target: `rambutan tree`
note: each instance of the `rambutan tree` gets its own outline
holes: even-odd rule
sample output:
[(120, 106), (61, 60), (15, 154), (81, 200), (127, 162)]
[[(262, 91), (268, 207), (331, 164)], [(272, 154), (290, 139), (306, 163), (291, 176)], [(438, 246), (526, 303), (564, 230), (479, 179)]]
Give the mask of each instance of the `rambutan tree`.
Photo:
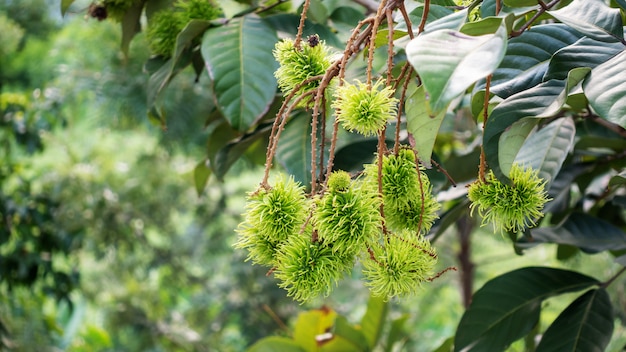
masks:
[[(144, 66), (151, 79), (147, 89), (150, 118), (166, 127), (168, 119), (177, 117), (160, 104), (160, 95), (180, 70), (191, 66), (199, 76), (207, 72), (216, 109), (206, 120), (207, 156), (195, 169), (196, 189), (201, 193), (209, 177), (236, 177), (227, 173), (235, 161), (244, 158), (266, 166), (257, 188), (250, 191), (242, 225), (234, 232), (237, 250), (245, 250), (251, 265), (263, 265), (290, 297), (303, 302), (330, 293), (340, 279), (356, 270), (372, 294), (372, 304), (360, 326), (351, 326), (327, 309), (309, 312), (301, 320), (319, 320), (308, 333), (298, 322), (293, 338), (273, 337), (258, 342), (250, 350), (373, 350), (384, 326), (369, 320), (390, 299), (397, 300), (427, 290), (430, 282), (444, 275), (459, 275), (465, 312), (446, 351), (500, 351), (524, 337), (529, 351), (601, 351), (610, 343), (616, 319), (624, 316), (624, 306), (609, 295), (609, 289), (626, 269), (626, 43), (624, 32), (626, 4), (623, 0), (529, 0), (319, 1), (95, 0), (86, 11), (98, 21), (109, 17), (122, 23), (122, 50), (126, 52), (134, 35), (143, 29), (154, 55)], [(562, 261), (579, 253), (611, 252), (616, 263), (593, 277), (569, 270), (542, 266), (523, 267), (494, 278), (474, 292), (472, 281), (474, 266), (469, 253), (475, 230), (483, 226), (495, 236), (506, 236), (513, 245), (511, 253), (521, 254), (529, 247), (552, 243), (558, 245), (558, 256)], [(458, 264), (452, 268), (438, 265), (437, 241), (443, 233), (457, 229), (459, 245)], [(547, 326), (537, 326), (545, 299), (575, 292), (575, 299)], [(63, 0), (61, 10), (66, 11), (73, 1)]]

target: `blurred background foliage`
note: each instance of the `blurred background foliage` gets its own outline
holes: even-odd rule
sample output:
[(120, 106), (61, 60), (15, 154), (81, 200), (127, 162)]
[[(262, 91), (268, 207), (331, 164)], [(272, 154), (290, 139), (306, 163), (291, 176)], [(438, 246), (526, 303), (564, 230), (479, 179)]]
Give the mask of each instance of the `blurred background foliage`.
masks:
[[(120, 53), (120, 25), (110, 21), (87, 20), (82, 12), (60, 17), (57, 0), (0, 0), (0, 209), (2, 213), (0, 281), (0, 347), (23, 351), (241, 351), (262, 337), (274, 334), (287, 335), (299, 312), (328, 305), (355, 324), (364, 313), (368, 297), (357, 276), (344, 280), (330, 297), (301, 306), (293, 302), (262, 269), (244, 262), (244, 254), (231, 248), (244, 204), (244, 195), (258, 183), (260, 169), (245, 157), (237, 161), (222, 183), (211, 179), (201, 196), (194, 190), (194, 167), (204, 156), (208, 133), (201, 128), (214, 109), (205, 72), (198, 79), (190, 67), (173, 79), (162, 101), (168, 116), (166, 129), (147, 120), (146, 86), (149, 77), (141, 71), (149, 52), (142, 33), (132, 41), (128, 57)], [(407, 351), (432, 351), (453, 334), (463, 311), (457, 275), (446, 275), (424, 288), (418, 296), (390, 302), (390, 319), (406, 318), (401, 346)], [(555, 260), (556, 245), (546, 245), (527, 250), (524, 256), (514, 256), (507, 240), (478, 230), (472, 251), (476, 256), (475, 286), (479, 287), (488, 279), (524, 265), (548, 265), (568, 268), (599, 277), (608, 277), (617, 269), (606, 251), (592, 256), (577, 254), (565, 261)], [(476, 135), (450, 137), (459, 130), (467, 130), (464, 118), (445, 121), (439, 145), (441, 155), (473, 155)], [(453, 228), (438, 240), (442, 268), (456, 263), (459, 249)], [(541, 320), (550, 321), (572, 300), (548, 300)], [(626, 343), (625, 327), (617, 325), (610, 348), (615, 351)], [(626, 298), (623, 285), (612, 285), (611, 295), (623, 308)], [(462, 176), (465, 167), (450, 162), (452, 172)], [(524, 350), (518, 343), (511, 350)]]

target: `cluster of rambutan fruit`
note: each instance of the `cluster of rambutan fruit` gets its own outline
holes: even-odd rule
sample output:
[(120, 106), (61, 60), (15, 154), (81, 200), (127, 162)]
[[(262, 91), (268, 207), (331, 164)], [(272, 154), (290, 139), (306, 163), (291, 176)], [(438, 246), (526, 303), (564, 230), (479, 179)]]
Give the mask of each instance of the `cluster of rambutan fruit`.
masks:
[[(273, 186), (263, 181), (259, 189), (249, 195), (244, 220), (238, 228), (239, 238), (234, 247), (248, 250), (248, 261), (267, 266), (290, 296), (299, 301), (307, 301), (321, 294), (329, 294), (334, 284), (360, 262), (365, 283), (376, 296), (390, 297), (411, 294), (423, 283), (439, 276), (434, 270), (438, 254), (425, 237), (438, 217), (439, 204), (433, 195), (429, 177), (421, 170), (418, 156), (410, 147), (405, 146), (377, 156), (372, 164), (365, 165), (362, 173), (354, 177), (344, 171), (335, 171), (329, 174), (323, 188), (306, 195), (304, 187), (288, 176), (282, 174), (274, 180)], [(495, 230), (518, 231), (535, 224), (547, 199), (543, 182), (532, 169), (523, 169), (515, 163), (511, 171), (512, 185), (501, 183), (491, 172), (468, 187), (468, 196), (472, 202), (471, 211), (477, 209), (484, 222), (492, 222)], [(397, 116), (398, 99), (394, 97), (395, 91), (380, 79), (374, 83), (350, 82), (343, 80), (333, 88), (332, 106), (336, 120), (348, 131), (355, 131), (365, 136), (380, 135), (388, 122)], [(285, 97), (295, 98), (294, 107), (307, 107), (314, 103), (321, 78), (331, 66), (330, 51), (316, 35), (301, 43), (286, 38), (275, 45), (274, 55), (280, 66), (274, 74)]]
[(353, 268), (357, 259), (361, 261), (366, 284), (379, 296), (393, 296), (411, 293), (424, 281), (431, 278), (438, 256), (423, 235), (429, 230), (437, 216), (439, 204), (433, 197), (427, 176), (418, 169), (414, 152), (408, 149), (401, 149), (398, 155), (383, 156), (382, 175), (382, 198), (378, 189), (378, 168), (376, 164), (366, 165), (364, 173), (354, 180), (346, 171), (335, 171), (329, 176), (326, 191), (319, 195), (307, 197), (304, 188), (289, 177), (281, 175), (270, 188), (261, 188), (249, 196), (244, 221), (238, 229), (239, 237), (236, 247), (248, 249), (248, 259), (254, 263), (268, 266), (290, 295), (298, 300), (306, 301), (320, 294), (328, 294), (334, 283)]
[[(244, 220), (238, 229), (239, 239), (235, 247), (248, 249), (248, 259), (254, 263), (269, 266), (289, 295), (300, 301), (306, 301), (321, 294), (328, 294), (336, 282), (353, 268), (357, 261), (361, 262), (366, 283), (375, 295), (389, 297), (412, 293), (422, 282), (431, 278), (437, 259), (436, 252), (424, 237), (437, 217), (439, 203), (434, 199), (429, 179), (420, 169), (416, 154), (409, 148), (402, 148), (395, 154), (385, 155), (372, 164), (365, 165), (362, 173), (354, 178), (345, 171), (335, 171), (330, 174), (323, 190), (307, 197), (304, 187), (283, 174), (275, 180), (272, 186), (262, 186), (249, 196)], [(332, 105), (336, 116), (346, 129), (368, 136), (378, 134), (397, 113), (397, 99), (393, 97), (394, 91), (380, 82), (369, 86), (359, 82), (353, 85), (346, 82), (335, 89), (335, 99)], [(309, 80), (324, 74), (330, 65), (330, 50), (317, 37), (311, 37), (299, 50), (290, 38), (277, 43), (274, 54), (281, 67), (276, 72), (278, 83), (285, 96), (302, 95), (318, 88), (319, 80)]]

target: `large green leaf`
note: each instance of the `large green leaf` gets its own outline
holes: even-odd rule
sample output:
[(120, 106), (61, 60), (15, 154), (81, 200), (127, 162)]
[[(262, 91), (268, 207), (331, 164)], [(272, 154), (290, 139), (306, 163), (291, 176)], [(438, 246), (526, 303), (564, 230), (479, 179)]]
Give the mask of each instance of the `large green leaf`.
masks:
[[(484, 130), (483, 143), (487, 164), (494, 172), (497, 178), (504, 181), (508, 180), (508, 175), (504, 173), (500, 160), (502, 152), (510, 158), (510, 153), (500, 150), (500, 137), (513, 123), (524, 118), (543, 118), (550, 117), (558, 113), (565, 102), (569, 91), (579, 83), (589, 72), (589, 68), (580, 68), (571, 71), (566, 81), (550, 80), (535, 87), (521, 92), (507, 98), (492, 111)], [(509, 162), (505, 160), (505, 165)]]
[(605, 289), (601, 288), (591, 290), (580, 296), (562, 312), (544, 333), (535, 352), (561, 352), (566, 351), (579, 352), (604, 351), (610, 341), (614, 327), (613, 316), (613, 309), (610, 298)]
[(561, 118), (550, 123), (531, 135), (524, 143), (517, 155), (514, 162), (524, 166), (529, 167), (539, 171), (539, 176), (546, 181), (546, 188), (549, 188), (552, 181), (560, 171), (561, 167), (573, 145), (576, 132), (574, 121), (570, 118)]
[(579, 67), (586, 67), (593, 68), (607, 61), (612, 57), (616, 55), (625, 48), (623, 44), (619, 42), (611, 43), (601, 42), (587, 37), (583, 37), (575, 43), (560, 50), (555, 53), (550, 61), (548, 69), (543, 80), (558, 79), (565, 79), (570, 70)]
[(409, 61), (418, 73), (429, 96), (429, 101), (433, 114), (437, 114), (447, 106), (453, 99), (457, 97), (478, 80), (492, 73), (498, 66), (504, 56), (507, 45), (507, 30), (503, 20), (501, 25), (494, 34), (478, 36), (469, 36), (457, 31), (449, 30), (439, 30), (423, 34), (412, 40), (406, 47), (407, 57)]
[(381, 335), (388, 311), (388, 305), (384, 298), (370, 295), (367, 306), (367, 309), (365, 314), (361, 320), (361, 328), (369, 346), (373, 349)]
[(474, 294), (472, 302), (464, 314), (458, 326), (455, 338), (455, 351), (503, 351), (508, 345), (529, 333), (538, 321), (540, 313), (542, 301), (547, 298), (564, 293), (578, 291), (599, 283), (596, 279), (572, 271), (543, 267), (527, 267), (504, 274), (488, 282)]
[(601, 41), (614, 42), (622, 41), (623, 37), (623, 27), (621, 19), (620, 10), (608, 7), (603, 0), (573, 0), (570, 4), (558, 10), (552, 11), (548, 13), (558, 20), (570, 26), (588, 37)]
[(572, 213), (563, 223), (556, 227), (544, 227), (531, 230), (532, 239), (522, 238), (518, 243), (519, 247), (526, 248), (541, 243), (553, 243), (569, 245), (577, 247), (588, 253), (596, 253), (608, 250), (619, 250), (626, 249), (626, 233), (614, 225), (602, 219), (583, 213)]
[(418, 87), (412, 85), (407, 92), (407, 98), (405, 103), (405, 107), (407, 122), (407, 129), (413, 135), (415, 142), (415, 148), (422, 163), (427, 167), (431, 167), (431, 157), (437, 135), (446, 112), (444, 109), (434, 116), (431, 114), (423, 85)]
[(499, 156), (500, 164), (502, 171), (505, 175), (508, 175), (518, 153), (519, 152), (528, 136), (540, 121), (534, 118), (523, 118), (513, 123), (509, 129), (505, 130), (500, 138), (498, 147), (500, 151)]
[(194, 184), (199, 197), (203, 192), (209, 179), (211, 174), (211, 170), (208, 164), (208, 160), (203, 160), (198, 163), (194, 169)]
[(277, 40), (275, 32), (258, 17), (246, 16), (242, 18), (234, 19), (226, 25), (207, 30), (203, 39), (201, 49), (211, 80), (218, 108), (233, 127), (240, 131), (246, 131), (258, 121), (268, 109), (276, 94), (277, 83), (273, 74), (277, 67), (277, 62), (273, 59), (272, 51)]
[(623, 93), (626, 91), (626, 49), (620, 53), (604, 63), (594, 68), (589, 76), (583, 84), (583, 90), (588, 99), (591, 106), (601, 117), (626, 129), (626, 94)]
[(278, 351), (285, 352), (304, 352), (305, 350), (301, 347), (293, 340), (285, 337), (271, 336), (273, 337), (267, 337), (260, 340), (251, 346), (245, 351), (250, 352), (274, 352)]
[[(520, 36), (510, 39), (508, 43), (506, 54), (498, 68), (493, 74), (490, 90), (493, 94), (506, 98), (523, 90), (533, 87), (542, 82), (553, 54), (559, 50), (577, 41), (581, 37), (578, 33), (569, 27), (562, 24), (536, 25)], [(481, 82), (477, 87), (478, 90), (484, 90), (485, 83)]]

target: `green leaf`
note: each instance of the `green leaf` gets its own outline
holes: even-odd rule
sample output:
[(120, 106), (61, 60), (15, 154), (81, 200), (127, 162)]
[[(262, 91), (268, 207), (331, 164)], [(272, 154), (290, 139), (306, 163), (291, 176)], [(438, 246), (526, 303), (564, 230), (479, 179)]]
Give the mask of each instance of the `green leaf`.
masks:
[(539, 120), (531, 118), (523, 118), (513, 123), (509, 129), (505, 130), (500, 138), (498, 147), (500, 151), (499, 156), (501, 170), (505, 175), (509, 174), (516, 157), (518, 153), (524, 144), (524, 142), (533, 129), (537, 126)]
[(573, 213), (561, 224), (556, 227), (544, 227), (531, 230), (532, 239), (528, 240), (524, 238), (517, 242), (523, 249), (541, 243), (554, 243), (575, 246), (588, 253), (596, 253), (608, 250), (619, 250), (626, 249), (626, 233), (614, 225), (606, 221), (588, 214), (582, 213)]
[(601, 117), (626, 129), (626, 94), (623, 93), (626, 89), (626, 50), (625, 50), (604, 63), (594, 68), (583, 84), (583, 90), (588, 99), (591, 106)]
[[(507, 6), (506, 1), (502, 4), (499, 16), (510, 14), (516, 15), (514, 16), (520, 17), (526, 14), (537, 10), (537, 1), (531, 6), (519, 7), (515, 7)], [(480, 13), (482, 18), (486, 18), (491, 16), (495, 16), (496, 4), (495, 0), (483, 0), (483, 1), (480, 7)]]
[(121, 21), (122, 34), (121, 49), (124, 55), (128, 56), (129, 47), (131, 41), (137, 33), (139, 33), (141, 29), (140, 20), (143, 10), (144, 5), (144, 1), (137, 1), (139, 2), (134, 2), (124, 15)]
[(522, 147), (517, 154), (514, 162), (524, 166), (529, 167), (539, 171), (539, 176), (546, 181), (546, 189), (550, 188), (551, 183), (559, 172), (566, 158), (574, 143), (574, 139), (576, 132), (575, 124), (572, 118), (560, 118), (550, 123), (531, 135), (524, 143)]
[(626, 170), (625, 170), (614, 176), (610, 179), (609, 184), (610, 187), (618, 187), (626, 185)]
[(244, 155), (250, 149), (259, 143), (258, 147), (265, 148), (271, 128), (271, 126), (260, 126), (254, 131), (231, 140), (236, 135), (236, 131), (232, 130), (229, 124), (224, 123), (220, 127), (216, 128), (209, 140), (209, 151), (210, 165), (215, 175), (219, 180), (223, 180), (223, 178), (232, 165)]
[(284, 337), (273, 336), (261, 339), (251, 346), (245, 351), (250, 352), (274, 352), (278, 351), (291, 352), (302, 352), (306, 351), (295, 342), (291, 339)]
[[(503, 18), (489, 17), (484, 19), (477, 21), (466, 23), (460, 28), (460, 32), (467, 34), (467, 35), (476, 36), (494, 33), (503, 22)], [(504, 22), (507, 28), (508, 33), (512, 27), (514, 23), (515, 17), (512, 15), (508, 15), (504, 18)]]
[[(427, 24), (424, 29), (424, 33), (429, 32), (433, 32), (446, 29), (450, 30), (457, 31), (466, 23), (467, 19), (467, 9), (463, 9), (463, 10), (455, 12), (440, 18), (436, 19), (429, 23), (428, 20), (431, 16), (429, 12), (427, 22)], [(414, 23), (418, 24), (421, 22), (416, 22)], [(414, 28), (415, 31), (419, 28)], [(422, 11), (423, 13), (423, 6)]]
[(299, 314), (294, 328), (294, 332), (293, 336), (295, 341), (307, 351), (312, 352), (318, 351), (318, 336), (329, 332), (334, 325), (337, 314), (334, 310), (327, 308), (321, 308), (323, 309), (310, 310)]
[[(542, 82), (553, 54), (559, 50), (577, 41), (581, 37), (578, 33), (569, 27), (562, 24), (550, 24), (546, 25), (538, 25), (533, 27), (519, 36), (509, 40), (506, 53), (499, 67), (493, 74), (491, 82), (490, 92), (503, 98), (507, 98), (512, 95), (535, 86)], [(474, 90), (484, 90), (484, 80)]]
[(207, 164), (209, 160), (204, 160), (199, 162), (194, 169), (194, 182), (197, 193), (199, 197), (203, 192), (205, 188), (211, 174), (211, 170)]
[(365, 314), (361, 320), (361, 326), (363, 333), (366, 338), (367, 342), (371, 349), (375, 347), (382, 333), (388, 310), (388, 305), (384, 298), (370, 295), (367, 305), (367, 309)]
[[(503, 133), (515, 122), (523, 118), (543, 118), (550, 117), (558, 113), (565, 102), (569, 91), (579, 83), (590, 70), (587, 68), (580, 68), (571, 71), (567, 81), (551, 80), (534, 87), (511, 96), (498, 105), (492, 112), (484, 129), (483, 144), (487, 163), (494, 172), (497, 178), (503, 181), (508, 181), (508, 175), (504, 173), (500, 162), (500, 139)], [(509, 163), (505, 159), (505, 164)]]
[(407, 121), (407, 129), (413, 136), (415, 140), (415, 148), (422, 163), (427, 167), (431, 167), (431, 158), (436, 138), (445, 114), (445, 110), (441, 110), (437, 115), (433, 116), (428, 106), (428, 103), (423, 85), (418, 87), (412, 85), (407, 92), (407, 96), (405, 104), (405, 108)]
[(507, 44), (507, 34), (506, 27), (503, 21), (495, 34), (472, 37), (456, 31), (448, 30), (439, 30), (421, 35), (409, 42), (406, 49), (408, 60), (418, 73), (429, 96), (429, 102), (434, 114), (438, 114), (442, 110), (455, 98), (461, 94), (476, 81), (492, 73), (498, 66), (504, 56)]
[[(447, 16), (454, 14), (454, 11), (444, 6), (431, 4), (427, 15), (426, 24), (425, 30), (427, 30), (429, 24)], [(415, 33), (418, 29), (417, 27), (421, 21), (423, 14), (424, 7), (423, 4), (419, 4), (416, 8), (409, 12), (409, 18), (412, 24), (412, 28)], [(454, 17), (448, 17), (451, 21), (449, 29), (458, 29), (463, 24), (457, 22), (461, 19)], [(406, 23), (403, 19), (396, 27), (400, 30), (406, 31), (407, 29)], [(465, 22), (466, 18), (461, 21)], [(437, 28), (433, 28), (433, 30)]]
[(386, 346), (385, 351), (390, 352), (395, 351), (394, 346), (397, 343), (407, 339), (408, 334), (405, 330), (405, 324), (410, 317), (410, 314), (405, 314), (398, 318), (393, 320), (390, 325), (390, 329), (387, 337), (387, 341), (385, 345)]
[[(321, 0), (310, 0), (309, 8), (307, 13), (307, 17), (308, 17), (315, 22), (320, 23), (325, 23), (329, 15), (328, 10)], [(300, 12), (302, 11), (297, 11)]]
[(548, 69), (543, 80), (558, 79), (565, 79), (569, 71), (578, 67), (586, 67), (593, 68), (607, 61), (624, 49), (624, 45), (618, 42), (614, 43), (607, 43), (598, 41), (587, 37), (583, 37), (575, 43), (565, 47), (555, 53), (550, 61)]
[(542, 301), (547, 298), (569, 292), (579, 291), (599, 283), (596, 279), (579, 273), (565, 270), (543, 267), (527, 267), (510, 272), (491, 280), (475, 293), (471, 303), (461, 319), (455, 337), (455, 351), (502, 351), (513, 342), (523, 337), (532, 330), (533, 326), (538, 322)]
[(570, 4), (558, 10), (548, 11), (548, 13), (561, 22), (566, 24), (583, 34), (593, 39), (608, 42), (618, 42), (623, 40), (623, 27), (621, 19), (620, 10), (611, 8), (605, 4), (604, 0), (573, 0)]
[(201, 51), (211, 78), (213, 90), (216, 97), (217, 107), (233, 127), (240, 131), (246, 131), (256, 123), (268, 109), (276, 94), (277, 83), (273, 74), (277, 67), (277, 62), (273, 59), (272, 51), (277, 40), (275, 32), (258, 17), (246, 16), (242, 18), (234, 19), (226, 25), (207, 30), (202, 41)]
[(361, 330), (358, 329), (351, 325), (344, 316), (337, 316), (334, 327), (332, 331), (333, 337), (329, 342), (323, 345), (322, 351), (331, 351), (329, 350), (338, 351), (368, 351), (369, 349), (367, 341)]
[(454, 337), (450, 337), (445, 340), (442, 343), (438, 348), (433, 351), (434, 352), (450, 352), (454, 351)]
[(610, 298), (605, 289), (601, 288), (588, 291), (579, 297), (563, 311), (544, 333), (535, 352), (570, 351), (584, 352), (593, 351), (604, 351), (611, 339), (614, 327), (613, 315), (613, 309)]
[(64, 17), (68, 9), (72, 4), (75, 0), (61, 0), (60, 9), (61, 7), (61, 13)]
[(615, 262), (621, 265), (626, 267), (626, 254), (624, 255), (622, 255), (616, 258), (615, 257)]
[(161, 57), (155, 57), (148, 60), (144, 66), (144, 70), (150, 74), (147, 87), (147, 97), (148, 107), (154, 107), (158, 100), (161, 94), (167, 87), (171, 81), (179, 72), (187, 67), (191, 63), (192, 59), (191, 57), (192, 53), (187, 51), (174, 62), (173, 58), (165, 60)]

